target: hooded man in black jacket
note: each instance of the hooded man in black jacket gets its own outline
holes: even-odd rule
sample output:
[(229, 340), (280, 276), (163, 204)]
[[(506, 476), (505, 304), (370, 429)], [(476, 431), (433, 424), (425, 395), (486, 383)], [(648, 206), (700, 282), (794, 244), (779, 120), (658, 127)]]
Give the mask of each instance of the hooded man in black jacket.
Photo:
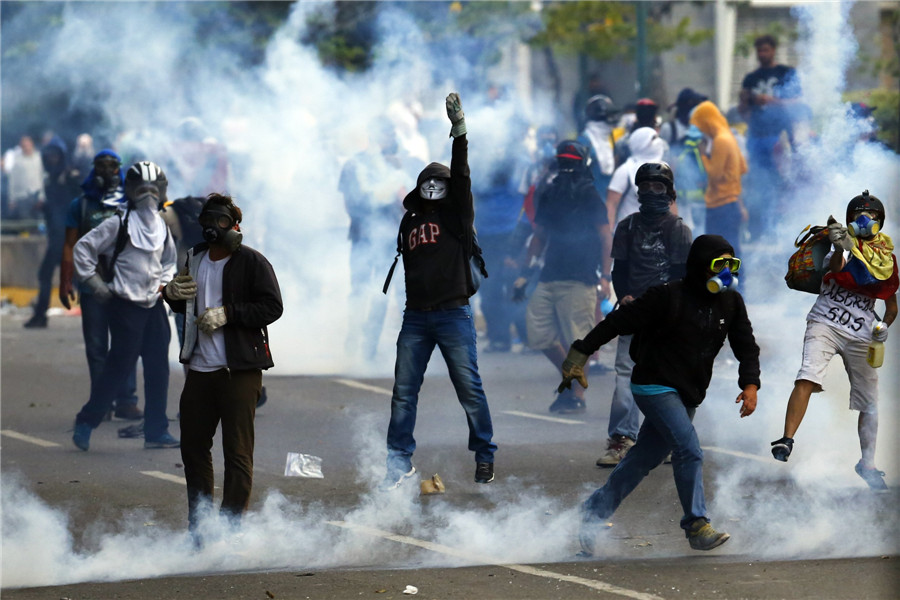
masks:
[(738, 385), (742, 390), (735, 401), (741, 405), (741, 418), (755, 411), (760, 383), (759, 352), (743, 300), (736, 290), (736, 274), (741, 266), (731, 245), (721, 236), (703, 235), (694, 240), (687, 257), (686, 278), (651, 288), (637, 299), (610, 314), (583, 339), (574, 342), (564, 363), (561, 389), (570, 386), (573, 378), (587, 388), (584, 366), (589, 355), (618, 335), (634, 334), (629, 353), (635, 362), (631, 382), (634, 399), (644, 418), (635, 444), (611, 473), (605, 485), (594, 492), (582, 507), (582, 523), (579, 538), (585, 555), (592, 555), (601, 524), (610, 518), (624, 498), (671, 452), (674, 479), (684, 513), (680, 523), (693, 550), (711, 550), (728, 540), (729, 534), (714, 530), (707, 517), (702, 478), (702, 449), (692, 421), (696, 409), (703, 400), (711, 379), (714, 360), (727, 337), (739, 365)]
[(221, 512), (237, 521), (248, 506), (252, 487), (255, 411), (261, 392), (262, 371), (274, 365), (269, 347), (267, 326), (279, 318), (283, 311), (280, 289), (271, 264), (260, 252), (243, 245), (239, 225), (243, 214), (228, 195), (210, 194), (199, 215), (205, 241), (189, 249), (184, 270), (163, 289), (163, 296), (175, 312), (185, 314), (185, 333), (179, 361), (189, 366), (180, 401), (181, 449), (187, 485), (190, 530), (196, 536), (201, 516), (211, 510), (214, 482), (211, 448), (216, 430), (221, 420), (225, 472)]
[(417, 177), (417, 187), (406, 196), (403, 203), (407, 211), (401, 222), (399, 246), (403, 259), (406, 288), (406, 306), (398, 339), (390, 422), (387, 435), (387, 474), (380, 487), (384, 490), (398, 487), (417, 472), (411, 461), (417, 444), (413, 435), (416, 420), (418, 397), (427, 365), (435, 346), (439, 347), (469, 426), (468, 448), (476, 454), (476, 483), (488, 483), (494, 479), (494, 454), (497, 448), (493, 441), (492, 420), (477, 365), (476, 335), (469, 297), (475, 293), (469, 258), (473, 251), (474, 209), (467, 155), (466, 125), (459, 96), (452, 92), (446, 99), (446, 111), (451, 122), (452, 154), (450, 169), (438, 163), (429, 164)]

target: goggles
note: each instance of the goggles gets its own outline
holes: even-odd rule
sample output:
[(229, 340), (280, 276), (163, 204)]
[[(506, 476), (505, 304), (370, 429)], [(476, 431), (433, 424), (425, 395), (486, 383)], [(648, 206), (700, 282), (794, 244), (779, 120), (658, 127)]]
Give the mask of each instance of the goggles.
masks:
[(201, 214), (198, 220), (200, 225), (205, 228), (210, 227), (217, 227), (224, 230), (231, 229), (234, 225), (234, 221), (230, 216), (222, 213), (208, 211)]
[(719, 257), (712, 260), (710, 264), (710, 270), (714, 273), (719, 273), (728, 267), (731, 273), (736, 273), (739, 271), (741, 263), (741, 259), (734, 257)]

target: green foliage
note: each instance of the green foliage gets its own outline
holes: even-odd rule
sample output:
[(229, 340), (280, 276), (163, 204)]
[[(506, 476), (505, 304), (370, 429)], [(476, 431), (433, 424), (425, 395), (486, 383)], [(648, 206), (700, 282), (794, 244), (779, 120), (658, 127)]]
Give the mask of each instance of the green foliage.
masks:
[[(634, 3), (577, 1), (579, 2), (555, 2), (546, 6), (543, 12), (544, 29), (530, 39), (530, 43), (537, 47), (549, 47), (564, 54), (579, 54), (598, 60), (609, 60), (619, 58), (633, 59), (636, 53), (637, 19)], [(647, 36), (648, 49), (654, 53), (664, 52), (682, 44), (696, 45), (711, 39), (714, 33), (711, 29), (691, 29), (689, 17), (682, 18), (675, 26), (665, 24), (664, 20), (671, 12), (671, 2), (653, 2), (648, 11)]]
[(900, 91), (878, 88), (874, 89), (855, 91), (844, 94), (843, 99), (848, 102), (859, 102), (875, 108), (872, 115), (876, 123), (878, 130), (877, 135), (879, 140), (889, 146), (896, 152), (900, 152)]

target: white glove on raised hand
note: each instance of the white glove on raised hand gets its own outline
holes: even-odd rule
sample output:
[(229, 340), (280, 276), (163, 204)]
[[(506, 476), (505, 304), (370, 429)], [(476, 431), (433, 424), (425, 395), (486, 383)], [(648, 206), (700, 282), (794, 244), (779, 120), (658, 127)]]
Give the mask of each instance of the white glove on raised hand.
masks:
[(168, 283), (165, 288), (165, 293), (166, 297), (172, 300), (185, 300), (196, 297), (198, 289), (197, 284), (190, 275), (185, 274), (176, 276), (173, 280)]
[(886, 323), (882, 321), (876, 321), (873, 325), (872, 336), (875, 341), (881, 342), (885, 342), (888, 337), (888, 327)]
[(836, 221), (828, 224), (828, 232), (829, 240), (836, 246), (848, 251), (852, 249), (853, 243), (847, 232), (847, 228), (840, 223)]
[(221, 327), (227, 323), (227, 319), (224, 307), (219, 307), (209, 308), (201, 315), (197, 318), (196, 323), (199, 329), (205, 334), (210, 335), (217, 329)]
[(465, 120), (465, 116), (461, 104), (460, 96), (456, 93), (450, 93), (446, 99), (446, 108), (448, 117), (452, 125), (450, 135), (455, 138), (467, 134)]
[(107, 283), (102, 279), (100, 275), (95, 273), (95, 274), (87, 279), (83, 282), (85, 287), (94, 298), (100, 303), (104, 303), (111, 299), (112, 295), (113, 295)]

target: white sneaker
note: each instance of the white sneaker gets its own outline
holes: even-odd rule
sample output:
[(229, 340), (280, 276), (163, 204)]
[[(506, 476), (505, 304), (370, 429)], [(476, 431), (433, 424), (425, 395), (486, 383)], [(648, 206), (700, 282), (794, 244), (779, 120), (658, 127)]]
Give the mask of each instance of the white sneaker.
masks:
[(636, 442), (627, 436), (615, 435), (608, 439), (608, 443), (606, 451), (596, 460), (596, 465), (601, 467), (617, 465), (627, 453), (634, 444)]

